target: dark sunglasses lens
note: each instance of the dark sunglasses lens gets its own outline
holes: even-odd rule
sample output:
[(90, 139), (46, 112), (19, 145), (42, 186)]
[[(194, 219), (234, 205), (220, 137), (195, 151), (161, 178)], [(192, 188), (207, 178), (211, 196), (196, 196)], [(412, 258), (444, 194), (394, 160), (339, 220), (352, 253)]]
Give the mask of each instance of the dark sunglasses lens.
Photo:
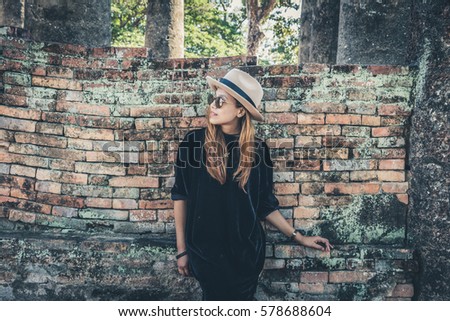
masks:
[(215, 100), (215, 105), (217, 109), (220, 109), (222, 107), (220, 103), (220, 97), (216, 97)]

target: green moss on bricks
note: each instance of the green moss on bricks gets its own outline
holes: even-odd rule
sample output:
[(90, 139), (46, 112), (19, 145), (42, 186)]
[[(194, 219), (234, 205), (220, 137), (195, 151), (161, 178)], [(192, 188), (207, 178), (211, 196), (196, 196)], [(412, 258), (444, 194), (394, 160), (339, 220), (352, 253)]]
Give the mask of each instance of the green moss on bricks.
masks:
[(374, 195), (360, 195), (354, 196), (352, 203), (347, 206), (325, 208), (321, 210), (321, 223), (315, 226), (312, 230), (313, 234), (320, 235), (329, 238), (331, 243), (355, 243), (384, 244), (402, 244), (405, 236), (405, 229), (406, 205), (398, 200), (395, 195), (382, 193)]
[(168, 255), (176, 255), (176, 250), (170, 247), (166, 248), (157, 246), (145, 246), (139, 247), (134, 244), (132, 244), (127, 252), (118, 254), (118, 258), (138, 258), (144, 256), (148, 256), (153, 258), (156, 260), (165, 260)]

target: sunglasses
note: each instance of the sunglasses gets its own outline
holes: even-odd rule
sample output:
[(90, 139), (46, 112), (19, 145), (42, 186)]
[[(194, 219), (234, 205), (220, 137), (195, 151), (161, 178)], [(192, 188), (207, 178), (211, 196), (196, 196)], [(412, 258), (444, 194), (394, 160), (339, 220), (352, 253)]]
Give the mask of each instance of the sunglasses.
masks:
[(220, 109), (223, 105), (225, 103), (226, 103), (224, 99), (220, 96), (216, 97), (212, 97), (211, 101), (210, 99), (210, 105), (213, 101), (214, 103), (214, 104), (216, 108), (216, 109)]

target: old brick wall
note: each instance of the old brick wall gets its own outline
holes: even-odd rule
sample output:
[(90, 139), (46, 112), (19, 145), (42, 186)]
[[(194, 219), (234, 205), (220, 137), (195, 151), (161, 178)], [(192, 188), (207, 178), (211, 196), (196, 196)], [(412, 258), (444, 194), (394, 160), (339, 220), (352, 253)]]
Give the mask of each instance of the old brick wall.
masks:
[(276, 168), (274, 175), (276, 194), (282, 206), (281, 212), (292, 225), (307, 234), (322, 234), (336, 246), (330, 253), (323, 253), (291, 243), (269, 223), (265, 223), (268, 237), (266, 263), (257, 294), (257, 299), (278, 300), (410, 300), (414, 293), (413, 279), (417, 271), (414, 250), (406, 244), (409, 173), (405, 159), (411, 109), (410, 96), (415, 74), (414, 68), (397, 66), (304, 64), (296, 65), (258, 66), (255, 57), (184, 59), (149, 59), (147, 48), (89, 48), (77, 45), (35, 42), (27, 39), (27, 31), (5, 27), (0, 29), (2, 50), (0, 124), (1, 149), (0, 180), (0, 299), (187, 299), (198, 299), (200, 290), (195, 280), (182, 278), (176, 272), (173, 204), (169, 196), (173, 180), (173, 162), (179, 140), (187, 130), (204, 126), (204, 112), (209, 92), (204, 76), (220, 77), (236, 65), (256, 76), (265, 89), (263, 108), (267, 123), (256, 123), (257, 134), (269, 143)]

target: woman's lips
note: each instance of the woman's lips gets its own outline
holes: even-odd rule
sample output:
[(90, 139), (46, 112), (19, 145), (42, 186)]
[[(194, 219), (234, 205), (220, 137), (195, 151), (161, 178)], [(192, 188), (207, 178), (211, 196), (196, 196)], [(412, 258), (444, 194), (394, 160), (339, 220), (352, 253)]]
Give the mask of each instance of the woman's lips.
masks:
[(212, 112), (211, 115), (212, 116), (216, 116), (218, 115)]

